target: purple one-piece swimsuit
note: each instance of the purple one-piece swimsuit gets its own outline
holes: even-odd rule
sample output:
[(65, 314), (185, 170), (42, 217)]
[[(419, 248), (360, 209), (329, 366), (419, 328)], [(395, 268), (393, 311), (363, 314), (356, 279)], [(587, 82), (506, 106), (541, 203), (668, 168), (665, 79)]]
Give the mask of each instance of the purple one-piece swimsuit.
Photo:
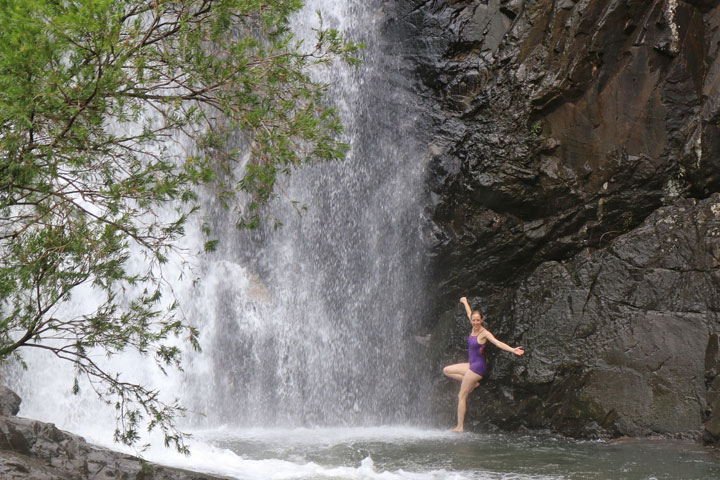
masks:
[(477, 339), (477, 336), (471, 336), (468, 337), (468, 355), (470, 366), (470, 370), (479, 375), (484, 377), (486, 372), (486, 364), (484, 354), (486, 343), (480, 344)]

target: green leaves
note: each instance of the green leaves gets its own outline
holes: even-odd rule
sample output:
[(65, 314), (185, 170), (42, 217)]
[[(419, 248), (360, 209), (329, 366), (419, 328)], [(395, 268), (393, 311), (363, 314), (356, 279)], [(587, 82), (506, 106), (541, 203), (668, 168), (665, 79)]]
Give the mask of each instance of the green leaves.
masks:
[[(336, 111), (325, 104), (326, 85), (313, 79), (308, 68), (328, 67), (338, 57), (355, 64), (359, 44), (344, 41), (337, 31), (318, 28), (310, 49), (288, 33), (290, 17), (303, 6), (300, 0), (3, 0), (0, 7), (0, 359), (7, 359), (22, 347), (41, 348), (75, 364), (78, 377), (85, 377), (103, 399), (116, 398), (118, 426), (115, 439), (132, 445), (139, 438), (138, 427), (143, 422), (164, 432), (166, 443), (186, 451), (174, 419), (183, 409), (175, 403), (165, 404), (155, 391), (122, 380), (92, 360), (91, 351), (112, 355), (129, 349), (154, 358), (159, 368), (180, 367), (181, 351), (173, 342), (179, 336), (199, 350), (198, 331), (172, 307), (166, 308), (163, 268), (184, 235), (186, 222), (198, 210), (198, 186), (216, 193), (222, 204), (236, 213), (238, 227), (253, 228), (260, 224), (264, 206), (274, 197), (278, 180), (304, 164), (343, 159), (349, 147), (336, 139), (343, 129)], [(99, 305), (94, 311), (74, 315), (62, 307), (81, 284), (92, 287)], [(142, 271), (131, 271), (129, 249), (141, 250), (147, 260)], [(215, 251), (219, 243), (206, 231), (205, 253)]]

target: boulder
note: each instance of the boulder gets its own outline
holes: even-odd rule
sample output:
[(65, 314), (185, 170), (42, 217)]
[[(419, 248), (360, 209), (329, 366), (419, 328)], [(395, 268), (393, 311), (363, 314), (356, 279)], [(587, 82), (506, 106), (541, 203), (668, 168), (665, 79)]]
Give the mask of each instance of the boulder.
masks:
[(21, 399), (15, 392), (4, 386), (0, 386), (0, 416), (15, 416), (19, 411)]
[(92, 445), (86, 442), (83, 438), (58, 429), (53, 424), (12, 416), (0, 416), (0, 477), (4, 479), (65, 480), (87, 480), (105, 478), (144, 480), (218, 480), (222, 478), (149, 463), (139, 458)]

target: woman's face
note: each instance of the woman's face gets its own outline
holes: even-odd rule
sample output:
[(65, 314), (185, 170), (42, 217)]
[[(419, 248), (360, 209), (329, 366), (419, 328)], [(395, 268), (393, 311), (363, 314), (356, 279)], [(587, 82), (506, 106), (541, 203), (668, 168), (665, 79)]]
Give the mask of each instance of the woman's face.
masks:
[(473, 328), (478, 329), (482, 326), (483, 320), (481, 314), (478, 312), (473, 312), (473, 313), (471, 317), (471, 323), (473, 327)]

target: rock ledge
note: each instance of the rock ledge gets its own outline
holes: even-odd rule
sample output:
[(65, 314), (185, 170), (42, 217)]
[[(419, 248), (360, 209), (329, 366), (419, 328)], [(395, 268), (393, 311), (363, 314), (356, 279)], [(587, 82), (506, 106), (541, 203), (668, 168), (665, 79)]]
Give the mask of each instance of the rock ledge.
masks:
[(0, 478), (7, 480), (23, 479), (44, 480), (86, 480), (109, 479), (158, 480), (218, 480), (225, 477), (219, 477), (148, 463), (136, 457), (89, 444), (82, 437), (60, 430), (52, 424), (14, 416), (18, 410), (20, 399), (15, 393), (5, 387), (0, 387)]

